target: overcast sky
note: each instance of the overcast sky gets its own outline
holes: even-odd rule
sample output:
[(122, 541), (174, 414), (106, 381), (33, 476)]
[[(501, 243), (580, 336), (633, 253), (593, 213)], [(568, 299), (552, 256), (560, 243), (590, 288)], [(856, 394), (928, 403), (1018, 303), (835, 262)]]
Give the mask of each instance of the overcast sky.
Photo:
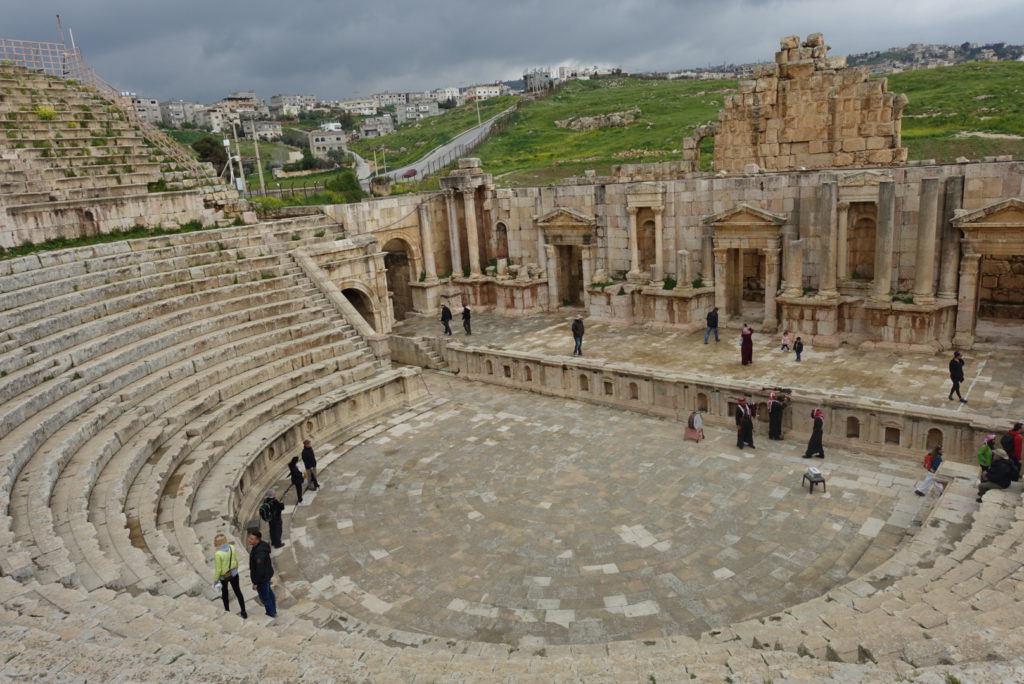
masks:
[(628, 71), (664, 71), (732, 62), (739, 63), (771, 59), (781, 36), (822, 32), (836, 56), (915, 43), (1024, 42), (1024, 2), (1013, 0), (620, 0), (113, 0), (0, 0), (0, 38), (57, 41), (55, 14), (61, 14), (66, 31), (69, 27), (88, 64), (116, 88), (151, 97), (211, 102), (234, 90), (254, 90), (265, 99), (276, 93), (310, 93), (324, 99), (345, 99), (387, 90), (422, 90), (520, 78), (525, 69), (566, 64), (619, 66)]

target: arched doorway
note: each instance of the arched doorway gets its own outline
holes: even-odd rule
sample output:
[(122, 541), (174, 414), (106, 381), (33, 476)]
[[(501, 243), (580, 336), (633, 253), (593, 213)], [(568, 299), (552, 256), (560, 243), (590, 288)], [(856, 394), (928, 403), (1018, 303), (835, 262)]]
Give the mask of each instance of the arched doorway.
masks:
[(645, 208), (639, 211), (637, 219), (638, 231), (639, 270), (653, 277), (653, 268), (656, 262), (656, 224), (652, 210)]
[(849, 231), (848, 246), (847, 272), (850, 278), (856, 280), (871, 280), (874, 276), (874, 265), (876, 241), (877, 205), (873, 203), (861, 202), (852, 203), (850, 209), (852, 220), (851, 227)]
[(358, 289), (352, 288), (342, 289), (342, 293), (349, 302), (370, 326), (374, 327), (374, 319), (372, 303), (367, 295)]
[(506, 224), (502, 222), (497, 222), (495, 229), (495, 259), (507, 259), (509, 255), (508, 236), (508, 230)]
[(405, 241), (399, 238), (394, 238), (384, 245), (387, 285), (396, 321), (403, 320), (408, 312), (413, 310), (411, 289), (409, 284), (411, 279), (416, 275), (412, 273), (413, 265), (411, 250)]

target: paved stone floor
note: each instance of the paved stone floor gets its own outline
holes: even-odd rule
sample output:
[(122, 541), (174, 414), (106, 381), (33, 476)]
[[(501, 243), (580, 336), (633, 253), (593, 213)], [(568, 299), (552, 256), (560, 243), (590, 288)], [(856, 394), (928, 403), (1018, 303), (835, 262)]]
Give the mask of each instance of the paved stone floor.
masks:
[[(766, 385), (816, 389), (843, 395), (859, 395), (1007, 419), (1008, 423), (1024, 419), (1024, 394), (1020, 391), (1024, 370), (1024, 339), (1016, 340), (1024, 326), (990, 331), (1002, 343), (966, 353), (965, 380), (961, 390), (970, 402), (966, 406), (949, 400), (948, 362), (952, 355), (945, 352), (933, 355), (861, 350), (844, 345), (837, 349), (807, 347), (799, 364), (792, 355), (779, 350), (778, 337), (754, 333), (754, 364), (741, 366), (738, 329), (720, 329), (721, 342), (703, 345), (703, 331), (691, 333), (660, 332), (637, 326), (617, 326), (606, 323), (586, 321), (583, 353), (589, 358), (751, 381)], [(520, 319), (482, 313), (473, 316), (473, 336), (464, 336), (459, 320), (453, 321), (454, 341), (519, 351), (571, 355), (573, 345), (570, 328), (572, 313), (540, 314)], [(396, 334), (436, 336), (442, 326), (433, 319), (413, 318), (401, 322), (395, 329)]]
[(526, 647), (699, 633), (742, 619), (772, 613), (817, 595), (882, 563), (925, 516), (935, 500), (913, 496), (914, 463), (889, 463), (836, 451), (812, 463), (826, 471), (828, 493), (801, 488), (803, 443), (769, 442), (762, 433), (755, 434), (756, 450), (736, 450), (732, 431), (709, 429), (702, 443), (683, 442), (679, 423), (607, 408), (529, 394), (433, 373), (424, 374), (434, 405), (397, 416), (341, 445), (320, 444), (323, 488), (287, 511), (286, 548), (274, 555), (279, 578), (294, 597), (308, 597), (370, 624), (445, 637), (505, 643)]

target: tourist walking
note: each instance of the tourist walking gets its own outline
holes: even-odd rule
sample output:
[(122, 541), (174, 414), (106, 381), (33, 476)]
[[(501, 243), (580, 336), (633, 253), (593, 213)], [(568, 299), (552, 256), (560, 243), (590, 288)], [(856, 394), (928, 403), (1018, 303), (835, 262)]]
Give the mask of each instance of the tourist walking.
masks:
[(466, 335), (471, 335), (471, 312), (468, 306), (464, 305), (462, 313), (462, 319), (463, 325)]
[(780, 351), (790, 352), (790, 341), (791, 339), (790, 332), (787, 328), (782, 334), (780, 341)]
[(752, 340), (753, 330), (745, 323), (741, 331), (741, 361), (742, 365), (748, 365), (752, 364), (752, 359), (753, 347)]
[(714, 332), (716, 344), (719, 342), (718, 325), (719, 323), (718, 308), (714, 307), (706, 316), (706, 322), (707, 326), (704, 343), (708, 344), (709, 337), (712, 332)]
[(254, 591), (256, 591), (267, 615), (272, 618), (276, 617), (276, 597), (271, 587), (271, 579), (274, 573), (271, 557), (271, 548), (262, 538), (261, 532), (254, 529), (249, 531), (247, 539), (250, 549), (249, 563), (250, 579)]
[(783, 440), (782, 427), (783, 414), (786, 407), (787, 398), (785, 394), (780, 395), (775, 392), (771, 392), (769, 396), (768, 406), (769, 426), (768, 438), (774, 440)]
[(751, 407), (743, 396), (737, 399), (737, 404), (735, 417), (737, 429), (737, 447), (742, 450), (746, 445), (751, 448), (755, 448), (753, 441), (753, 412)]
[(450, 326), (450, 322), (453, 318), (451, 310), (447, 305), (442, 304), (441, 309), (440, 321), (443, 325), (443, 333), (448, 336), (452, 336), (452, 332)]
[(988, 471), (992, 464), (993, 456), (993, 451), (996, 447), (996, 436), (993, 434), (988, 434), (977, 452), (977, 456), (980, 469), (980, 477), (983, 481), (986, 478)]
[(804, 347), (801, 337), (797, 336), (794, 342), (793, 346), (793, 350), (795, 354), (795, 360), (800, 363), (801, 360), (801, 355), (803, 351)]
[(937, 494), (941, 495), (943, 491), (943, 485), (937, 481), (935, 475), (942, 462), (942, 456), (943, 450), (941, 446), (937, 445), (925, 456), (923, 464), (927, 472), (923, 481), (915, 487), (915, 494), (919, 496), (925, 496), (928, 491), (933, 487), (937, 490)]
[(301, 458), (305, 468), (306, 476), (310, 481), (310, 485), (306, 489), (316, 490), (320, 489), (317, 477), (317, 463), (313, 449), (311, 445), (311, 440), (306, 439), (303, 443), (303, 448), (301, 454)]
[(987, 478), (979, 483), (976, 501), (980, 503), (985, 492), (995, 488), (1007, 489), (1012, 481), (1019, 478), (1019, 473), (1013, 461), (1007, 457), (1006, 451), (997, 447), (992, 454), (992, 461), (987, 473)]
[(967, 400), (962, 397), (960, 391), (960, 385), (964, 378), (964, 360), (961, 351), (955, 351), (953, 357), (949, 363), (949, 375), (952, 385), (949, 393), (948, 400), (952, 401), (954, 392), (961, 403), (967, 403)]
[(238, 571), (239, 566), (237, 552), (232, 544), (228, 543), (226, 536), (222, 534), (217, 534), (214, 539), (215, 586), (219, 583), (221, 590), (221, 596), (225, 611), (230, 611), (228, 589), (230, 585), (239, 603), (241, 610), (240, 614), (243, 619), (247, 618), (244, 599), (241, 592)]
[(259, 508), (259, 514), (261, 519), (268, 523), (271, 542), (274, 548), (282, 548), (284, 545), (282, 541), (284, 504), (276, 498), (276, 490), (270, 489), (267, 493)]
[(573, 356), (582, 356), (582, 344), (584, 333), (584, 326), (582, 314), (577, 314), (571, 325), (571, 329), (574, 341), (574, 347)]
[(825, 455), (822, 440), (823, 442), (824, 414), (820, 408), (816, 408), (811, 413), (813, 424), (812, 433), (807, 448), (803, 457), (806, 458), (816, 457), (824, 459)]
[(299, 457), (293, 457), (288, 464), (289, 474), (292, 484), (295, 488), (297, 495), (297, 504), (301, 504), (303, 501), (302, 495), (303, 479), (303, 475), (298, 467)]

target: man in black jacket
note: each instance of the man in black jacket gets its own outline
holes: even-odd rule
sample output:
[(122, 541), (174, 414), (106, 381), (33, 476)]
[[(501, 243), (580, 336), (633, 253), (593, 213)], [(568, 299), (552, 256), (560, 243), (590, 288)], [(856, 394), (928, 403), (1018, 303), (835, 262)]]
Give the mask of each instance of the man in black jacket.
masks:
[(964, 379), (964, 372), (963, 370), (964, 360), (960, 351), (955, 351), (953, 357), (949, 364), (949, 374), (952, 384), (948, 399), (952, 402), (954, 392), (961, 403), (967, 403), (967, 400), (962, 397), (960, 393), (960, 384)]
[(444, 326), (443, 333), (448, 336), (453, 335), (450, 327), (450, 322), (453, 317), (450, 308), (442, 303), (441, 310), (440, 320)]
[(582, 356), (582, 344), (584, 332), (584, 323), (581, 315), (577, 315), (574, 319), (571, 325), (571, 329), (574, 340), (574, 347), (573, 356)]
[(711, 332), (714, 331), (716, 343), (719, 342), (718, 327), (719, 320), (718, 313), (718, 308), (714, 307), (706, 316), (707, 329), (706, 331), (704, 343), (707, 344)]
[(987, 472), (987, 480), (980, 483), (976, 501), (980, 503), (985, 492), (992, 489), (1008, 489), (1012, 480), (1019, 479), (1019, 471), (1014, 461), (1008, 457), (1004, 449), (998, 448), (993, 451), (993, 461)]
[(313, 449), (310, 440), (304, 440), (304, 444), (301, 456), (309, 481), (307, 489), (318, 490), (319, 486), (317, 478), (317, 463)]
[(263, 541), (260, 530), (254, 529), (249, 531), (247, 540), (250, 547), (250, 577), (254, 589), (258, 594), (268, 616), (272, 618), (276, 617), (276, 597), (271, 587), (270, 581), (274, 573), (271, 558), (271, 550), (270, 545)]

